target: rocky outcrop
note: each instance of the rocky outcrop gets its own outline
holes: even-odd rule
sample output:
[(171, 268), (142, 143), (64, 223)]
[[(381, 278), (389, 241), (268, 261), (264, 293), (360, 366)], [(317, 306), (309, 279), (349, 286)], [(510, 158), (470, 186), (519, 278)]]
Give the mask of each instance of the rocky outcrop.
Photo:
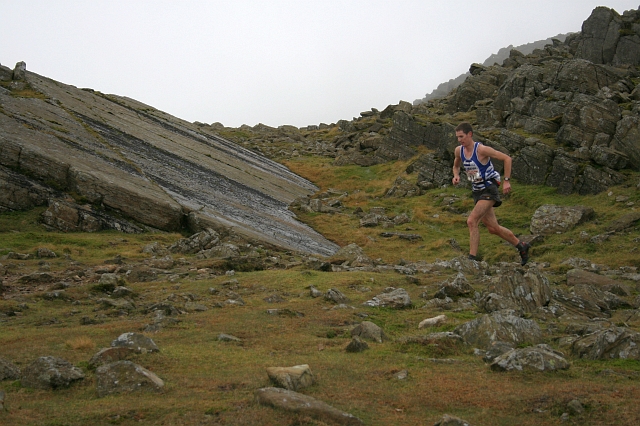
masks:
[[(105, 213), (157, 229), (173, 231), (187, 228), (189, 213), (194, 213), (205, 226), (220, 230), (230, 230), (246, 238), (312, 254), (331, 255), (338, 247), (298, 221), (287, 207), (295, 198), (312, 193), (316, 187), (279, 164), (220, 137), (206, 128), (183, 121), (129, 98), (107, 95), (89, 89), (83, 90), (51, 80), (28, 71), (23, 63), (13, 71), (12, 80), (20, 80), (20, 94), (13, 96), (5, 91), (0, 96), (0, 185), (0, 207), (6, 209), (23, 209), (45, 204), (53, 192), (62, 192)], [(86, 212), (75, 208), (81, 217)], [(94, 228), (96, 220), (87, 219)]]
[(516, 345), (524, 343), (538, 343), (542, 337), (542, 332), (538, 325), (535, 321), (522, 318), (514, 315), (508, 311), (500, 311), (488, 315), (484, 315), (476, 319), (461, 325), (455, 329), (455, 333), (461, 336), (467, 344), (483, 349), (489, 348), (491, 344), (499, 341), (506, 342)]

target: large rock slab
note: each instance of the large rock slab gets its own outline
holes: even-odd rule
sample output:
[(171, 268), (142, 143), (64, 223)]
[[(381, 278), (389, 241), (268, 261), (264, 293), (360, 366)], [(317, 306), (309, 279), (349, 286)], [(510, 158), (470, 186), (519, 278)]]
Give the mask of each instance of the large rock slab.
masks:
[(547, 235), (560, 234), (568, 231), (572, 229), (577, 225), (591, 219), (596, 215), (592, 208), (584, 206), (569, 206), (543, 205), (535, 211), (531, 221), (530, 229), (533, 234)]
[(164, 382), (157, 375), (143, 367), (130, 361), (118, 361), (97, 368), (95, 373), (97, 382), (96, 390), (98, 397), (103, 397), (111, 394), (128, 393), (141, 391), (154, 392), (161, 392), (164, 387)]
[[(188, 214), (193, 213), (204, 226), (233, 232), (243, 237), (307, 253), (328, 256), (334, 253), (339, 247), (296, 219), (288, 206), (294, 199), (314, 193), (318, 188), (307, 180), (296, 175), (282, 165), (217, 135), (208, 128), (184, 121), (129, 98), (105, 94), (60, 83), (25, 70), (23, 81), (42, 97), (19, 97), (0, 95), (0, 104), (5, 114), (0, 114), (0, 165), (29, 177), (34, 182), (81, 198), (90, 204), (119, 213), (124, 218), (155, 228), (170, 231), (183, 230)], [(32, 194), (33, 185), (27, 183), (27, 193)]]
[(401, 288), (393, 289), (395, 288), (390, 288), (383, 293), (379, 294), (372, 299), (363, 303), (368, 306), (379, 307), (387, 307), (395, 309), (402, 309), (410, 307), (412, 304), (410, 296), (405, 289)]
[(51, 356), (45, 356), (37, 359), (27, 366), (23, 371), (21, 381), (22, 386), (32, 388), (48, 390), (53, 389), (66, 388), (70, 386), (75, 382), (84, 379), (84, 373), (80, 369), (63, 359)]
[(292, 412), (312, 417), (327, 422), (343, 425), (360, 425), (364, 423), (358, 418), (348, 413), (339, 410), (318, 399), (292, 391), (284, 389), (270, 387), (258, 389), (253, 393), (257, 402), (262, 405), (270, 406)]
[(371, 340), (380, 343), (387, 339), (383, 329), (377, 325), (372, 322), (368, 321), (364, 321), (352, 329), (350, 333), (352, 337), (357, 336), (363, 339)]

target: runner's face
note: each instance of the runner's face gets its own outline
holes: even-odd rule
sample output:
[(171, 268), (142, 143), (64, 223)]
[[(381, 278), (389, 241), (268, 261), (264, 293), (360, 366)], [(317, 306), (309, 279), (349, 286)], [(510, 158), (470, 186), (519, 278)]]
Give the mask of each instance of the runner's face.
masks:
[(458, 142), (462, 145), (468, 144), (471, 140), (472, 143), (472, 132), (466, 133), (462, 131), (456, 131), (456, 135)]

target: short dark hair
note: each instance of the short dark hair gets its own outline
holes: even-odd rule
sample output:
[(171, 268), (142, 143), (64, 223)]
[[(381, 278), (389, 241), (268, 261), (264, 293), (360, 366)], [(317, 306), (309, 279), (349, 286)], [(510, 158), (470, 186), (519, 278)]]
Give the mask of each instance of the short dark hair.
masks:
[(461, 131), (467, 134), (471, 132), (473, 132), (473, 128), (470, 123), (466, 122), (463, 122), (459, 124), (455, 129), (456, 132)]

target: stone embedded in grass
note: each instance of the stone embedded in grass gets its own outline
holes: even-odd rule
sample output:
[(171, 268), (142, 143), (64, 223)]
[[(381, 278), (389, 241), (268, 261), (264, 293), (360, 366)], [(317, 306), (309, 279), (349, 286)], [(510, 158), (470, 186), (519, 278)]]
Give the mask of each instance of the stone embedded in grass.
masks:
[(164, 386), (164, 382), (157, 375), (143, 367), (130, 361), (119, 361), (101, 366), (96, 369), (96, 376), (97, 384), (96, 389), (98, 397), (103, 397), (110, 394), (127, 393), (139, 391), (161, 392)]
[(20, 369), (10, 361), (0, 357), (0, 381), (7, 380), (16, 380), (20, 378)]
[(94, 369), (100, 366), (122, 360), (124, 360), (129, 357), (136, 353), (134, 349), (126, 347), (111, 347), (107, 348), (104, 348), (92, 356), (87, 366), (91, 369)]
[(394, 288), (390, 287), (383, 292), (372, 299), (363, 303), (365, 305), (375, 307), (387, 307), (395, 309), (401, 309), (410, 307), (412, 303), (409, 295), (404, 288)]
[(308, 364), (304, 364), (291, 367), (268, 367), (266, 370), (269, 378), (272, 382), (275, 385), (282, 388), (295, 391), (311, 386), (315, 383), (315, 378)]
[(19, 278), (18, 282), (22, 284), (30, 284), (49, 283), (53, 282), (57, 279), (53, 275), (47, 272), (37, 272), (27, 275), (25, 275)]
[(139, 333), (129, 332), (121, 335), (111, 343), (111, 347), (126, 347), (134, 349), (137, 353), (158, 352), (159, 349), (153, 340)]
[(336, 289), (332, 288), (325, 293), (324, 298), (325, 300), (330, 301), (337, 304), (346, 303), (350, 302), (349, 301), (349, 300), (343, 293)]
[(39, 258), (55, 258), (57, 257), (56, 253), (49, 249), (44, 247), (39, 247), (36, 252), (36, 256)]
[(380, 343), (387, 339), (387, 338), (382, 328), (372, 322), (368, 321), (364, 321), (355, 327), (351, 331), (351, 336), (357, 336), (361, 338), (371, 340)]
[(511, 343), (517, 345), (524, 343), (537, 343), (541, 341), (542, 337), (542, 332), (537, 323), (533, 320), (526, 319), (513, 315), (513, 312), (507, 311), (500, 311), (485, 315), (463, 324), (457, 327), (454, 332), (462, 337), (467, 344), (483, 349), (489, 348), (493, 342), (500, 341)]
[(345, 350), (348, 352), (355, 353), (362, 352), (369, 348), (368, 344), (357, 336), (355, 336), (348, 345)]
[(339, 410), (322, 401), (316, 399), (310, 396), (304, 395), (290, 390), (271, 387), (258, 389), (254, 393), (256, 399), (259, 404), (277, 408), (322, 420), (342, 425), (360, 425), (364, 423), (358, 418), (348, 413)]
[(76, 381), (84, 379), (84, 372), (67, 361), (60, 358), (49, 356), (39, 357), (23, 370), (21, 381), (22, 386), (32, 388), (48, 390), (68, 387)]
[(425, 319), (420, 322), (418, 326), (419, 329), (427, 327), (433, 327), (442, 324), (446, 321), (446, 317), (445, 314), (434, 317)]
[(465, 420), (461, 419), (457, 417), (446, 414), (441, 418), (441, 419), (434, 424), (434, 426), (471, 426), (471, 424)]
[(239, 338), (238, 337), (222, 333), (218, 335), (217, 339), (218, 341), (231, 342), (241, 342), (243, 341)]
[(463, 273), (459, 273), (454, 280), (450, 281), (445, 281), (442, 285), (442, 287), (438, 290), (434, 296), (435, 298), (444, 299), (447, 297), (452, 297), (450, 298), (456, 299), (460, 297), (468, 297), (473, 294), (474, 289), (471, 286), (466, 278)]
[(311, 297), (315, 298), (323, 296), (323, 293), (312, 285), (310, 285), (309, 288)]
[(532, 371), (536, 372), (562, 370), (568, 369), (571, 366), (562, 353), (554, 350), (549, 346), (545, 344), (541, 344), (531, 347), (513, 349), (495, 358), (490, 366), (493, 371)]

